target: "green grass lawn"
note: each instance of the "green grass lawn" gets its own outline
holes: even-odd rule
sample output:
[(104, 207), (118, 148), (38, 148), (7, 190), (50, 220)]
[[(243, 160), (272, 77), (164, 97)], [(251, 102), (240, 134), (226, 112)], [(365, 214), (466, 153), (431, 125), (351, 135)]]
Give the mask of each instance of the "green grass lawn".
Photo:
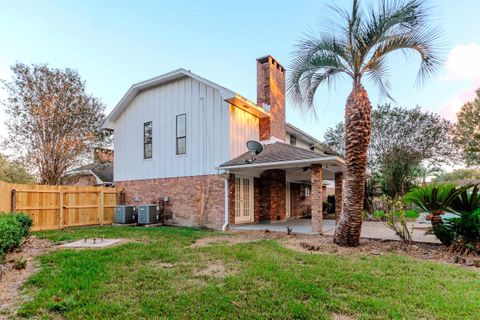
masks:
[(366, 319), (477, 319), (480, 312), (480, 274), (460, 268), (396, 255), (371, 256), (307, 254), (286, 249), (274, 240), (268, 240), (232, 245), (221, 243), (195, 248), (190, 246), (196, 239), (217, 234), (216, 233), (188, 228), (156, 228), (92, 227), (36, 233), (37, 235), (57, 242), (96, 236), (131, 238), (131, 242), (115, 247), (99, 250), (59, 250), (40, 257), (42, 269), (28, 281), (23, 290), (30, 299), (21, 306), (20, 315), (26, 317), (83, 319), (98, 318), (135, 319), (144, 318), (209, 319), (219, 318), (268, 319), (284, 319), (301, 318), (328, 319), (335, 313)]

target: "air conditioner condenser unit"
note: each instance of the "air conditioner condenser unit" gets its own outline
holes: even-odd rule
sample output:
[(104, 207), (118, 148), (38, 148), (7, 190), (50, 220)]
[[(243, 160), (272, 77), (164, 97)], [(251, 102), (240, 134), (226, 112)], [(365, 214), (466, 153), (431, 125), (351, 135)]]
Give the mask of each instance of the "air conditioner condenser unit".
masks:
[(118, 205), (115, 207), (114, 222), (117, 224), (129, 224), (136, 223), (136, 213), (135, 206), (125, 205)]
[(157, 206), (155, 205), (142, 205), (138, 206), (138, 224), (149, 224), (158, 223), (159, 221), (159, 215), (157, 211)]

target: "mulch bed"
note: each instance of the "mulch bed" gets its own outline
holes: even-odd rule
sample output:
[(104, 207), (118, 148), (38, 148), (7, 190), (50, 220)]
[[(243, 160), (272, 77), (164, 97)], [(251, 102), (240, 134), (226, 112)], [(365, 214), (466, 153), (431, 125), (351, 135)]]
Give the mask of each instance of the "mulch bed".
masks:
[(53, 245), (50, 241), (39, 239), (35, 237), (28, 237), (20, 248), (6, 255), (4, 263), (0, 264), (0, 318), (13, 315), (18, 305), (21, 285), (33, 274), (37, 271), (38, 266), (35, 260), (36, 257), (52, 249)]

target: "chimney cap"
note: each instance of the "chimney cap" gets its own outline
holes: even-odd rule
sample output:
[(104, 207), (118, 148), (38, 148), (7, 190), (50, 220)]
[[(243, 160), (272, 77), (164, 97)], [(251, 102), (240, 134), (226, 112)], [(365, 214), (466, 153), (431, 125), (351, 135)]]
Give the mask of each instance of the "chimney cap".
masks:
[(285, 68), (279, 63), (277, 59), (276, 59), (271, 55), (267, 55), (256, 59), (259, 64), (262, 64), (269, 63), (280, 69), (281, 72), (285, 72)]

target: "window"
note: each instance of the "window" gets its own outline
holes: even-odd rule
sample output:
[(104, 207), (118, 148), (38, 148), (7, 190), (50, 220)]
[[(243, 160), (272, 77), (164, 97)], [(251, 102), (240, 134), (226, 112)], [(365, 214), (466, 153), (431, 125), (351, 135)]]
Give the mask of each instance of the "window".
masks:
[(145, 122), (144, 125), (144, 159), (151, 159), (152, 157), (152, 123), (151, 121), (149, 122)]
[(181, 155), (186, 154), (186, 114), (181, 114), (176, 116), (176, 153), (177, 155)]
[(290, 145), (291, 145), (295, 146), (296, 144), (296, 136), (291, 135), (290, 138)]
[(302, 184), (300, 190), (300, 196), (302, 199), (308, 197), (310, 197), (311, 189), (310, 191), (310, 186), (308, 185)]
[(315, 151), (315, 145), (313, 145), (308, 148), (312, 151)]

